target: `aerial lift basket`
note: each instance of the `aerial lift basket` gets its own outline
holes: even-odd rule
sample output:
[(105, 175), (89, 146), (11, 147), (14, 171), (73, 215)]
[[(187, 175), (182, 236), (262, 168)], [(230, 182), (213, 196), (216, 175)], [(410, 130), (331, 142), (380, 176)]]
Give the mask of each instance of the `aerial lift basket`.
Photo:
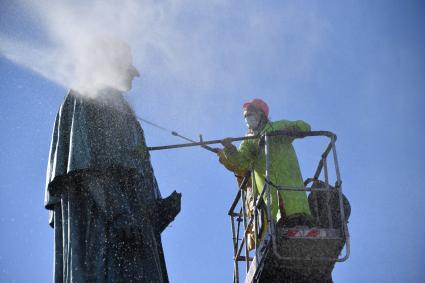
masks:
[[(261, 137), (264, 141), (264, 147), (266, 159), (265, 182), (264, 188), (259, 196), (254, 196), (252, 213), (247, 213), (247, 186), (250, 177), (246, 176), (240, 184), (239, 189), (229, 211), (231, 221), (234, 263), (233, 283), (240, 283), (240, 265), (245, 265), (245, 283), (258, 282), (283, 282), (282, 278), (291, 278), (291, 274), (302, 274), (314, 282), (332, 282), (331, 273), (336, 262), (342, 262), (348, 259), (350, 252), (350, 243), (347, 222), (350, 212), (350, 206), (348, 201), (342, 193), (342, 186), (335, 144), (336, 135), (327, 131), (315, 131), (295, 134), (282, 131), (268, 133)], [(305, 180), (303, 187), (289, 187), (270, 183), (270, 138), (274, 136), (286, 136), (296, 137), (328, 137), (330, 141), (322, 155), (313, 177)], [(271, 218), (270, 196), (271, 192), (270, 187), (280, 191), (305, 191), (310, 193), (308, 197), (311, 211), (316, 223), (316, 227), (299, 226), (290, 228), (275, 223)], [(336, 181), (333, 186), (329, 184), (328, 159), (331, 155), (333, 159)], [(254, 247), (247, 244), (253, 237)], [(261, 232), (261, 225), (268, 228)], [(343, 249), (346, 253), (341, 256)]]

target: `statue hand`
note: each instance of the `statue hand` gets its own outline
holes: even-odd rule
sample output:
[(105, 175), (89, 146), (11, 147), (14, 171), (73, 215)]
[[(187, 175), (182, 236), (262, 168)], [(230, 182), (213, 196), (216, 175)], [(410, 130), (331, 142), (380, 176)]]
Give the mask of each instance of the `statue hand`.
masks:
[(154, 207), (152, 209), (152, 219), (155, 226), (158, 231), (161, 232), (173, 221), (181, 209), (181, 193), (174, 192), (167, 197), (166, 198), (157, 200)]
[(170, 212), (172, 216), (173, 214), (173, 218), (180, 212), (181, 208), (181, 200), (182, 194), (175, 191), (173, 191), (167, 198), (163, 199), (163, 204), (164, 206), (169, 207), (169, 214)]

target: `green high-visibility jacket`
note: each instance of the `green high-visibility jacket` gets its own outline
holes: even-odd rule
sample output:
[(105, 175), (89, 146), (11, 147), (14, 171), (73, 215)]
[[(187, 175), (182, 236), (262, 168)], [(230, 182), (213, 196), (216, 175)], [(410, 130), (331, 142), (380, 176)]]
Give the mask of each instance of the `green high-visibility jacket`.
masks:
[[(294, 138), (283, 136), (271, 136), (269, 140), (270, 150), (270, 181), (276, 185), (303, 187), (303, 180), (299, 166), (298, 160), (292, 144)], [(242, 142), (239, 148), (233, 147), (225, 148), (224, 152), (226, 159), (233, 164), (238, 166), (240, 170), (249, 170), (252, 168), (255, 179), (256, 190), (255, 191), (256, 195), (260, 194), (263, 189), (265, 181), (265, 157), (264, 146), (259, 146), (259, 139), (250, 139)], [(297, 192), (291, 191), (279, 191), (284, 209), (287, 216), (299, 213), (310, 215), (310, 211), (306, 194), (304, 191)], [(305, 122), (300, 120), (296, 121), (281, 120), (266, 124), (261, 133), (288, 129), (289, 127), (295, 128), (299, 131), (310, 131), (310, 126)], [(271, 187), (271, 215), (276, 222), (282, 217), (279, 207), (279, 200), (276, 189)], [(266, 193), (263, 200), (266, 202)]]

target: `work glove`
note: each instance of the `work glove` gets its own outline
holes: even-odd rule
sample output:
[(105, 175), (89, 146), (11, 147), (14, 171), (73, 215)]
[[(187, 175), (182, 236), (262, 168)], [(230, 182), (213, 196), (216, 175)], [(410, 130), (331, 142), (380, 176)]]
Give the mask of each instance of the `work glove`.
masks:
[(292, 134), (297, 134), (301, 132), (298, 128), (294, 126), (291, 126), (283, 129), (284, 131), (289, 133)]
[(221, 144), (223, 145), (225, 149), (227, 149), (235, 147), (232, 143), (232, 139), (230, 138), (226, 138), (222, 140), (221, 139)]
[(219, 157), (221, 157), (224, 150), (223, 148), (216, 148), (216, 152)]

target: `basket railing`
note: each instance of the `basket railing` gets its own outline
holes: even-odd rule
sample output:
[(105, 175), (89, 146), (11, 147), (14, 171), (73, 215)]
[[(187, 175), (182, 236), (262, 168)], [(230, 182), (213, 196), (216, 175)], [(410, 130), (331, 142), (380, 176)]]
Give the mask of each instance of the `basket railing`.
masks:
[[(265, 180), (263, 189), (258, 196), (254, 192), (259, 191), (255, 189), (255, 174), (247, 174), (239, 184), (239, 188), (228, 212), (231, 221), (234, 267), (233, 282), (238, 283), (240, 270), (239, 265), (243, 261), (245, 264), (246, 274), (250, 269), (250, 265), (254, 258), (262, 255), (263, 250), (259, 251), (259, 245), (264, 235), (264, 230), (265, 225), (272, 244), (272, 249), (277, 258), (283, 260), (317, 260), (341, 262), (349, 258), (350, 250), (349, 233), (343, 205), (342, 185), (335, 143), (336, 141), (336, 135), (328, 131), (293, 132), (281, 131), (277, 131), (267, 133), (260, 137), (260, 144), (264, 145), (265, 161)], [(339, 212), (341, 219), (340, 234), (341, 239), (345, 240), (345, 253), (344, 257), (332, 258), (319, 257), (299, 258), (285, 257), (279, 253), (277, 243), (276, 224), (271, 215), (271, 201), (272, 187), (277, 193), (284, 191), (325, 192), (327, 198), (332, 190), (337, 190)], [(303, 187), (289, 186), (285, 186), (278, 184), (273, 184), (270, 179), (270, 139), (276, 136), (283, 136), (295, 138), (316, 137), (325, 137), (329, 138), (329, 142), (321, 156), (313, 177), (306, 179)], [(333, 187), (329, 183), (329, 175), (328, 160), (332, 152), (336, 181)], [(248, 184), (252, 186), (252, 210), (249, 214), (248, 208), (251, 200), (247, 200)], [(313, 187), (314, 182), (318, 180), (323, 175), (325, 187)], [(331, 211), (328, 206), (327, 213), (330, 228), (334, 228), (332, 218)], [(254, 244), (252, 248), (247, 245), (250, 239)], [(313, 209), (317, 209), (317, 200), (313, 205)], [(261, 225), (264, 229), (259, 229)], [(311, 182), (312, 186), (308, 186)]]

